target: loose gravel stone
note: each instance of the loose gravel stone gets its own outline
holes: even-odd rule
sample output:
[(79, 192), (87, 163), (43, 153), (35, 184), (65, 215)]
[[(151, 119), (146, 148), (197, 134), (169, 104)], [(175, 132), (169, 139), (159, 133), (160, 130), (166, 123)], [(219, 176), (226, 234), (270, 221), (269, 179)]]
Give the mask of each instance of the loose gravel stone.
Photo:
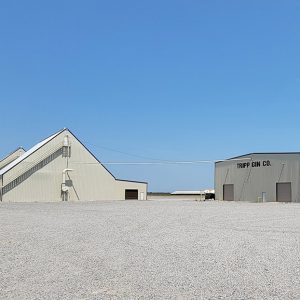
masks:
[(300, 204), (268, 203), (246, 203), (209, 201), (205, 202), (187, 201), (103, 201), (105, 202), (51, 203), (0, 203), (0, 299), (256, 299), (300, 299)]

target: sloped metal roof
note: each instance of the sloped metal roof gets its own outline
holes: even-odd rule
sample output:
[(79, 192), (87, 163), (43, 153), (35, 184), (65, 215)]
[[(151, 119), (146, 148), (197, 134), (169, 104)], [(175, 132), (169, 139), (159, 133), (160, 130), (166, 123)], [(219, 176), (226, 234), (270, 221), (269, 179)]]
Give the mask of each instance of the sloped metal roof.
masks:
[(300, 152), (252, 152), (254, 153), (250, 153), (242, 155), (229, 158), (224, 160), (220, 160), (215, 162), (216, 164), (219, 163), (226, 162), (234, 160), (239, 160), (244, 158), (246, 159), (250, 159), (247, 157), (250, 157), (256, 155), (299, 155), (300, 153)]
[(0, 162), (1, 162), (8, 158), (12, 155), (18, 152), (19, 151), (23, 151), (24, 154), (26, 151), (23, 147), (18, 147), (18, 148), (11, 152), (1, 159), (0, 158)]
[(11, 169), (28, 157), (37, 150), (44, 146), (47, 143), (58, 135), (66, 129), (63, 129), (61, 130), (47, 138), (43, 140), (37, 144), (20, 156), (20, 157), (13, 161), (5, 167), (4, 168), (0, 170), (0, 176), (4, 174)]

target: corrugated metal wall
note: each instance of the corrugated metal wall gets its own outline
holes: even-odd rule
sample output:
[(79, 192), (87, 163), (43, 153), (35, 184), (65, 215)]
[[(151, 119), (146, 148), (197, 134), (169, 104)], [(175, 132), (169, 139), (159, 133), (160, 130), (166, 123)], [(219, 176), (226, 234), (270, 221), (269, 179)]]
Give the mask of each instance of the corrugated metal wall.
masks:
[[(249, 201), (253, 202), (262, 201), (264, 197), (266, 202), (276, 201), (276, 184), (282, 182), (291, 182), (292, 196), (292, 202), (300, 202), (300, 154), (256, 154), (244, 157), (239, 160), (231, 160), (220, 162), (215, 164), (215, 183), (216, 199), (223, 200), (223, 184), (234, 184), (234, 200), (239, 201)], [(251, 164), (248, 166), (243, 165), (247, 163)]]
[[(3, 195), (3, 201), (10, 201), (14, 202), (27, 201), (62, 201), (61, 195), (62, 175), (64, 169), (69, 168), (75, 170), (69, 173), (66, 179), (72, 181), (72, 186), (69, 191), (69, 195), (68, 199), (72, 201), (113, 200), (125, 200), (125, 189), (137, 188), (139, 191), (139, 195), (143, 192), (146, 198), (147, 192), (147, 184), (122, 181), (116, 181), (114, 177), (101, 165), (69, 131), (65, 130), (45, 145), (9, 171), (3, 175), (3, 184), (4, 186), (15, 180), (15, 186)], [(60, 155), (53, 159), (52, 154), (63, 146), (63, 139), (68, 134), (71, 144), (71, 157), (69, 158)], [(32, 173), (26, 180), (21, 176), (27, 170)], [(45, 162), (40, 169), (36, 167), (42, 160)]]

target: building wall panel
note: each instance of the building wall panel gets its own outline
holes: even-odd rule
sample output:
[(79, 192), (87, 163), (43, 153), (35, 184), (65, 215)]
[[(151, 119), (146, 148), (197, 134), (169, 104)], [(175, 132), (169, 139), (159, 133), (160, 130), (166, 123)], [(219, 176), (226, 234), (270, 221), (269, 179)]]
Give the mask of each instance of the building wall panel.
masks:
[[(281, 182), (291, 182), (292, 194), (292, 202), (300, 202), (300, 191), (299, 187), (300, 171), (300, 154), (255, 154), (250, 156), (235, 160), (230, 160), (222, 162), (216, 163), (215, 168), (215, 181), (216, 199), (223, 200), (223, 184), (234, 184), (234, 190), (235, 200), (240, 201), (249, 201), (253, 202), (262, 201), (263, 193), (265, 193), (265, 201), (276, 201), (276, 183)], [(248, 167), (238, 167), (247, 162), (251, 165)]]
[(66, 179), (72, 182), (68, 195), (68, 201), (84, 201), (107, 200), (125, 200), (125, 189), (139, 189), (139, 200), (143, 192), (145, 200), (147, 196), (147, 184), (143, 183), (116, 180), (114, 177), (67, 129), (59, 134), (37, 151), (3, 175), (3, 186), (8, 184), (28, 170), (36, 165), (63, 146), (64, 137), (68, 135), (71, 146), (71, 156), (67, 157), (59, 156), (38, 170), (7, 193), (3, 195), (3, 201), (19, 202), (46, 201), (44, 202), (58, 201), (62, 201), (61, 192), (61, 188), (63, 180), (63, 169), (73, 169), (67, 173)]

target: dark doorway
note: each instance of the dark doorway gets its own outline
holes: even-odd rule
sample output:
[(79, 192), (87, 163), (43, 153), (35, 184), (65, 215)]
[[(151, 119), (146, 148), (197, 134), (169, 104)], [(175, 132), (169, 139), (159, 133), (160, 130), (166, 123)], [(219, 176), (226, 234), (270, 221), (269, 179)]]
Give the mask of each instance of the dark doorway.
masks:
[(138, 190), (136, 189), (126, 189), (125, 192), (125, 200), (138, 200)]
[(281, 202), (291, 202), (292, 200), (291, 182), (287, 182), (283, 183), (277, 183), (276, 186), (276, 201)]
[(232, 184), (224, 184), (223, 187), (223, 200), (229, 201), (233, 201), (234, 199), (234, 185)]

